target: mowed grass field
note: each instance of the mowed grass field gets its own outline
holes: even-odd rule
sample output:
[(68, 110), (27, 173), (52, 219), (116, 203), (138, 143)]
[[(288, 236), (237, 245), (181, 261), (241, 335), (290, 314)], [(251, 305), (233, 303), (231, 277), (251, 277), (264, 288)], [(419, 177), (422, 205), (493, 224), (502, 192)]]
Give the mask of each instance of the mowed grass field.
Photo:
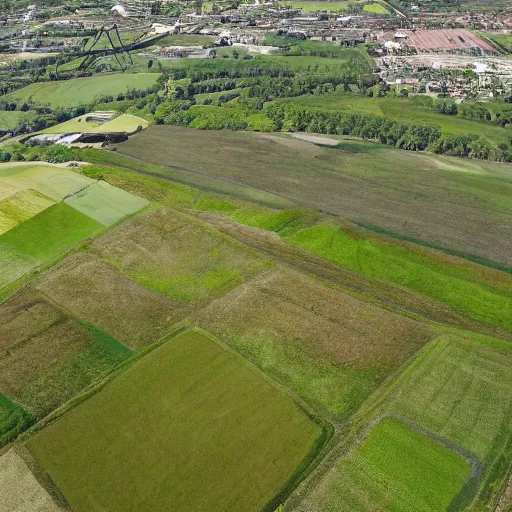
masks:
[(343, 460), (338, 469), (339, 476), (328, 489), (326, 501), (319, 504), (317, 509), (324, 512), (343, 511), (357, 512), (361, 511), (426, 512), (445, 512), (453, 500), (462, 488), (471, 471), (469, 462), (442, 445), (394, 418), (386, 417), (379, 421), (366, 438)]
[(5, 199), (17, 192), (33, 190), (55, 201), (61, 201), (65, 196), (69, 195), (86, 186), (94, 182), (93, 180), (66, 168), (51, 165), (43, 163), (19, 163), (0, 164), (0, 200)]
[(0, 235), (0, 288), (7, 286), (38, 266), (47, 262), (72, 247), (85, 238), (92, 235), (103, 227), (100, 223), (87, 216), (64, 203), (57, 203), (19, 225)]
[[(505, 485), (512, 455), (512, 397), (508, 391), (512, 383), (512, 351), (509, 343), (486, 337), (459, 332), (449, 332), (437, 338), (423, 349), (417, 357), (388, 388), (362, 408), (359, 414), (370, 424), (383, 415), (391, 415), (403, 418), (432, 434), (448, 445), (470, 458), (474, 468), (471, 475), (453, 501), (448, 510), (477, 510), (492, 509)], [(385, 486), (376, 494), (372, 494), (370, 489), (361, 488), (362, 484), (347, 479), (347, 466), (352, 464), (350, 454), (346, 459), (342, 457), (335, 465), (333, 470), (297, 510), (319, 511), (334, 510), (337, 503), (343, 503), (344, 495), (350, 494), (349, 487), (363, 490), (357, 497), (360, 506), (346, 509), (367, 511), (382, 510), (402, 510), (397, 503), (395, 508), (387, 506), (392, 495), (387, 493)], [(433, 490), (428, 479), (423, 479), (422, 488)], [(399, 448), (398, 444), (389, 448), (390, 452)], [(445, 510), (445, 507), (425, 510)], [(440, 464), (435, 471), (442, 471)], [(354, 448), (356, 454), (360, 448)], [(443, 489), (440, 483), (436, 487)]]
[[(242, 132), (210, 132), (170, 126), (152, 126), (117, 146), (121, 154), (169, 168), (169, 178), (188, 183), (200, 182), (202, 187), (228, 188), (237, 193), (236, 186), (244, 186), (246, 190), (262, 190), (292, 201), (299, 205), (337, 215), (355, 222), (437, 246), (512, 266), (512, 246), (507, 227), (512, 217), (512, 206), (509, 198), (512, 193), (512, 165), (466, 162), (459, 159), (450, 159), (402, 151), (377, 144), (352, 142), (343, 149), (319, 147), (311, 143), (294, 139), (284, 134), (262, 134)], [(132, 162), (132, 169), (137, 170), (137, 162)], [(166, 171), (160, 171), (161, 176), (166, 177)]]
[(40, 193), (30, 189), (19, 192), (13, 194), (0, 201), (0, 235), (6, 231), (24, 222), (36, 214), (54, 204), (54, 201)]
[(64, 200), (64, 203), (106, 226), (114, 223), (125, 217), (134, 213), (140, 210), (149, 204), (147, 200), (141, 198), (133, 195), (121, 189), (115, 187), (103, 181), (92, 184), (83, 190)]
[(154, 350), (108, 383), (105, 387), (28, 441), (27, 447), (76, 511), (112, 510), (135, 511), (151, 510), (210, 511), (225, 510), (250, 511), (262, 509), (297, 472), (306, 459), (313, 454), (325, 433), (296, 403), (238, 356), (207, 335), (193, 330), (177, 336)]
[(160, 75), (156, 73), (140, 73), (136, 74), (115, 74), (103, 75), (59, 81), (35, 83), (21, 89), (0, 97), (0, 99), (23, 101), (33, 100), (38, 105), (48, 104), (54, 108), (63, 108), (89, 104), (96, 96), (109, 95), (116, 96), (120, 93), (125, 93), (128, 88), (144, 90), (149, 88), (156, 83)]

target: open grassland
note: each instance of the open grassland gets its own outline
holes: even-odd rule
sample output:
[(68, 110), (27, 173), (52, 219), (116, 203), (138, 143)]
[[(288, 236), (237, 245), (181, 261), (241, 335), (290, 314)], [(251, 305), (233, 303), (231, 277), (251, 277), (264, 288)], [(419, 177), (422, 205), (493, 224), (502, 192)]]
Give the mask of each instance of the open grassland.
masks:
[(0, 494), (2, 498), (0, 505), (0, 511), (4, 512), (13, 511), (26, 511), (57, 512), (61, 510), (54, 502), (49, 494), (36, 479), (24, 460), (12, 449), (0, 456)]
[[(371, 143), (352, 143), (344, 149), (319, 147), (305, 141), (293, 139), (284, 134), (271, 135), (242, 132), (211, 132), (168, 126), (152, 126), (118, 146), (119, 152), (157, 165), (168, 166), (168, 173), (160, 170), (160, 175), (189, 183), (194, 180), (209, 188), (208, 179), (233, 189), (235, 184), (269, 192), (305, 206), (341, 216), (349, 220), (433, 245), (512, 266), (512, 248), (507, 226), (511, 223), (512, 166), (502, 164), (478, 163), (479, 174), (475, 173), (474, 163), (468, 162), (468, 172), (463, 172), (466, 163), (458, 159), (438, 159), (433, 155), (414, 154)], [(132, 168), (137, 171), (138, 163), (133, 161)]]
[(83, 190), (64, 200), (64, 202), (76, 210), (106, 226), (114, 223), (129, 215), (135, 213), (149, 204), (146, 200), (131, 194), (121, 189), (114, 187), (103, 181), (100, 181), (92, 184)]
[(47, 197), (31, 189), (15, 193), (0, 201), (0, 235), (6, 231), (22, 223), (52, 205), (54, 201)]
[(189, 331), (170, 340), (147, 355), (107, 384), (104, 388), (31, 439), (27, 445), (34, 457), (48, 473), (75, 511), (105, 510), (142, 511), (146, 510), (215, 511), (227, 510), (250, 511), (262, 509), (297, 473), (306, 459), (312, 455), (323, 435), (321, 427), (312, 421), (296, 403), (238, 356), (200, 332)]
[(360, 5), (365, 12), (380, 14), (389, 14), (390, 12), (384, 5), (379, 2), (363, 0), (343, 1), (307, 1), (299, 0), (287, 1), (279, 2), (284, 5), (288, 5), (295, 8), (300, 8), (305, 13), (317, 11), (348, 12), (353, 5)]
[(383, 419), (370, 431), (369, 435), (345, 457), (338, 468), (339, 476), (329, 487), (326, 501), (318, 504), (318, 509), (324, 512), (343, 511), (359, 512), (366, 511), (378, 512), (382, 511), (405, 512), (445, 512), (470, 474), (470, 464), (458, 455), (420, 432), (414, 430), (402, 422), (388, 417)]
[(402, 244), (377, 238), (371, 235), (365, 237), (363, 233), (344, 230), (332, 225), (318, 225), (297, 232), (287, 239), (291, 243), (310, 251), (314, 254), (365, 275), (371, 277), (396, 283), (450, 305), (455, 310), (477, 320), (512, 332), (512, 275), (503, 272), (495, 271), (480, 266), (468, 264), (463, 260), (446, 256), (443, 261), (430, 250), (418, 249), (408, 244)]
[(101, 228), (101, 224), (64, 203), (57, 203), (31, 218), (25, 222), (0, 235), (0, 288), (7, 286), (28, 272), (54, 258), (65, 251), (71, 248), (80, 241), (93, 234)]
[[(504, 486), (512, 457), (512, 397), (509, 392), (512, 381), (512, 349), (509, 343), (486, 337), (459, 332), (453, 332), (440, 336), (424, 348), (417, 357), (388, 388), (362, 408), (358, 415), (371, 423), (383, 415), (392, 415), (405, 419), (471, 460), (473, 468), (470, 477), (447, 510), (491, 510)], [(342, 457), (298, 510), (325, 511), (343, 500), (343, 493), (347, 491), (346, 460)], [(375, 502), (368, 502), (353, 510), (396, 510), (386, 507), (386, 493), (382, 492)], [(372, 499), (370, 494), (361, 494), (361, 498)]]
[(184, 313), (181, 307), (159, 294), (146, 290), (123, 276), (113, 267), (104, 263), (95, 256), (83, 252), (67, 258), (44, 276), (36, 286), (55, 303), (68, 310), (75, 316), (88, 323), (99, 327), (110, 333), (122, 343), (135, 350), (152, 343), (160, 338), (169, 331), (177, 320), (182, 318)]
[(0, 110), (0, 132), (4, 131), (8, 131), (14, 129), (18, 126), (21, 121), (27, 121), (36, 116), (33, 112), (13, 111), (8, 111)]
[(93, 180), (68, 169), (43, 163), (9, 163), (7, 164), (0, 164), (0, 200), (4, 199), (16, 192), (32, 189), (43, 195), (48, 197), (55, 201), (60, 201), (65, 197), (92, 183)]
[(118, 74), (100, 75), (83, 78), (79, 78), (62, 81), (42, 82), (29, 85), (21, 89), (0, 97), (0, 99), (23, 101), (33, 100), (38, 105), (48, 104), (54, 108), (63, 108), (89, 104), (96, 96), (109, 95), (116, 96), (121, 93), (126, 93), (128, 88), (144, 90), (154, 85), (159, 77), (159, 73), (140, 73), (136, 74)]
[(88, 121), (85, 119), (92, 114), (86, 114), (51, 127), (44, 130), (43, 133), (69, 133), (73, 132), (82, 133), (122, 132), (130, 133), (135, 131), (139, 126), (146, 129), (148, 122), (140, 117), (128, 114), (123, 114), (105, 123), (101, 123), (97, 121)]
[(262, 270), (267, 265), (263, 260), (239, 244), (194, 219), (189, 218), (179, 213), (162, 209), (148, 212), (128, 220), (94, 242), (91, 249), (107, 262), (120, 269), (122, 273), (140, 285), (167, 296), (173, 301), (185, 305), (196, 306), (239, 285)]
[(266, 372), (300, 395), (315, 408), (336, 421), (342, 420), (355, 410), (389, 373), (425, 343), (430, 335), (422, 325), (369, 305), (350, 296), (324, 286), (296, 273), (281, 270), (264, 274), (213, 302), (198, 315), (198, 323), (218, 336), (253, 361)]
[[(251, 205), (246, 202), (182, 185), (165, 178), (165, 169), (131, 161), (124, 157), (89, 149), (81, 158), (97, 159), (106, 154), (114, 162), (129, 166), (152, 175), (144, 175), (125, 168), (88, 166), (81, 171), (92, 177), (102, 176), (110, 183), (125, 190), (137, 193), (151, 201), (193, 213), (219, 230), (283, 264), (350, 290), (386, 307), (393, 307), (406, 314), (412, 313), (436, 321), (488, 333), (495, 333), (495, 327), (477, 322), (447, 305), (448, 297), (444, 303), (381, 278), (372, 278), (332, 263), (288, 242), (298, 230), (333, 220), (314, 211), (303, 209), (277, 209)], [(509, 276), (495, 270), (432, 250), (426, 250), (410, 244), (398, 243), (387, 237), (373, 236), (367, 231), (353, 225), (339, 222), (340, 230), (348, 236), (357, 240), (375, 243), (380, 247), (398, 251), (399, 255), (405, 253), (412, 262), (421, 263), (425, 267), (424, 272), (438, 272), (442, 275), (452, 275), (462, 281), (474, 281), (486, 291), (506, 295), (510, 293)], [(268, 202), (272, 204), (273, 198), (269, 197)], [(163, 176), (157, 179), (154, 175)]]
[(431, 109), (415, 105), (411, 99), (381, 98), (370, 98), (353, 94), (353, 93), (336, 92), (322, 95), (307, 95), (284, 100), (295, 104), (353, 113), (367, 113), (407, 123), (439, 126), (444, 134), (474, 134), (481, 135), (497, 143), (508, 142), (512, 131), (485, 123), (468, 120), (457, 116), (452, 116), (436, 113)]
[(0, 392), (21, 404), (27, 409), (41, 417), (57, 407), (95, 380), (105, 374), (132, 352), (103, 331), (74, 319), (51, 304), (40, 294), (30, 291), (23, 293), (0, 305)]
[(213, 36), (196, 34), (181, 34), (177, 35), (173, 34), (159, 40), (158, 43), (159, 46), (198, 46), (209, 45), (215, 41), (217, 37)]

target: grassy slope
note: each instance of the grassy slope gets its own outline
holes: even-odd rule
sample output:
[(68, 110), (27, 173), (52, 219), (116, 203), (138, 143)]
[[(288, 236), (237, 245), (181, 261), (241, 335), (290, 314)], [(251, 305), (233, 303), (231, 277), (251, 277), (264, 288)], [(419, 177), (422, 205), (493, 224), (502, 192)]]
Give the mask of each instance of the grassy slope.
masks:
[(102, 124), (102, 123), (95, 121), (86, 121), (86, 118), (91, 114), (86, 114), (72, 119), (43, 130), (43, 133), (57, 133), (80, 132), (94, 132), (121, 131), (132, 132), (136, 130), (138, 126), (147, 127), (148, 123), (146, 120), (136, 116), (128, 114), (123, 114), (110, 121)]
[(470, 472), (470, 464), (458, 455), (426, 436), (410, 428), (403, 423), (393, 418), (383, 418), (371, 431), (368, 437), (343, 460), (338, 468), (339, 476), (329, 488), (326, 500), (319, 504), (322, 511), (348, 510), (362, 512), (367, 510), (401, 512), (444, 512), (461, 489)]
[(13, 111), (5, 111), (1, 110), (0, 113), (0, 131), (5, 130), (9, 130), (13, 129), (17, 127), (20, 121), (26, 121), (36, 116), (33, 112)]
[(119, 74), (101, 75), (84, 78), (80, 78), (63, 81), (35, 83), (4, 96), (2, 99), (28, 100), (32, 99), (38, 104), (49, 104), (53, 107), (68, 107), (90, 103), (97, 95), (111, 95), (115, 96), (120, 93), (125, 93), (127, 88), (146, 89), (155, 84), (159, 77), (158, 73), (140, 73), (138, 74)]
[(91, 185), (84, 190), (64, 200), (64, 202), (78, 211), (86, 215), (104, 225), (110, 225), (120, 220), (124, 217), (138, 211), (148, 205), (147, 201), (143, 199), (118, 188), (114, 187), (103, 181), (100, 181)]
[(485, 323), (512, 331), (512, 320), (510, 313), (512, 306), (512, 277), (505, 273), (496, 273), (494, 282), (488, 282), (480, 275), (478, 266), (466, 266), (463, 261), (444, 264), (438, 261), (427, 252), (423, 255), (421, 250), (412, 251), (410, 246), (388, 243), (383, 240), (345, 231), (334, 226), (319, 225), (296, 232), (289, 238), (289, 242), (310, 251), (314, 254), (365, 275), (375, 278), (394, 282), (448, 304), (456, 310)]
[(510, 136), (510, 131), (490, 124), (476, 122), (458, 117), (439, 114), (429, 109), (417, 106), (407, 99), (384, 98), (368, 98), (349, 93), (338, 92), (319, 96), (310, 95), (284, 100), (289, 103), (326, 108), (330, 110), (337, 110), (355, 113), (368, 113), (413, 124), (417, 123), (440, 126), (443, 132), (449, 134), (465, 134), (469, 133), (482, 135), (498, 143), (503, 142), (507, 143)]
[(190, 331), (171, 340), (148, 355), (108, 384), (105, 388), (29, 441), (28, 447), (63, 492), (74, 510), (151, 510), (172, 508), (178, 510), (254, 510), (262, 508), (292, 475), (317, 442), (321, 431), (291, 399), (275, 388), (241, 359), (201, 333)]
[(63, 203), (57, 203), (0, 236), (0, 287), (4, 287), (35, 267), (58, 255), (101, 228), (101, 224)]
[(93, 182), (89, 179), (71, 170), (42, 163), (21, 163), (21, 165), (5, 164), (0, 164), (0, 199), (17, 191), (32, 189), (56, 201), (60, 201), (66, 196)]
[[(475, 470), (448, 510), (490, 510), (505, 482), (512, 455), (512, 398), (507, 391), (512, 383), (512, 349), (509, 343), (486, 337), (460, 332), (449, 332), (434, 340), (421, 351), (417, 358), (388, 386), (367, 403), (357, 414), (368, 426), (384, 415), (397, 415), (432, 433), (464, 453), (474, 461)], [(330, 510), (326, 505), (343, 499), (340, 495), (341, 489), (346, 489), (345, 459), (341, 457), (335, 464), (335, 468), (297, 510), (314, 511)], [(375, 503), (368, 503), (354, 510), (375, 511)], [(376, 498), (383, 508), (385, 493)]]
[[(162, 176), (198, 184), (202, 188), (213, 188), (212, 183), (220, 183), (230, 193), (236, 184), (276, 194), (300, 204), (404, 236), (408, 236), (425, 242), (512, 266), (510, 239), (506, 226), (512, 214), (512, 207), (508, 198), (512, 192), (511, 166), (502, 164), (472, 163), (456, 159), (437, 158), (433, 155), (415, 154), (375, 144), (350, 143), (344, 150), (320, 147), (279, 134), (272, 135), (241, 132), (211, 132), (167, 126), (153, 126), (117, 146), (120, 153), (157, 164), (174, 166), (165, 171), (159, 170)], [(105, 155), (105, 160), (115, 161), (118, 156)], [(132, 161), (131, 168), (137, 170), (138, 164)]]
[(24, 222), (36, 214), (51, 206), (54, 202), (49, 198), (32, 190), (26, 190), (11, 195), (0, 201), (0, 234)]

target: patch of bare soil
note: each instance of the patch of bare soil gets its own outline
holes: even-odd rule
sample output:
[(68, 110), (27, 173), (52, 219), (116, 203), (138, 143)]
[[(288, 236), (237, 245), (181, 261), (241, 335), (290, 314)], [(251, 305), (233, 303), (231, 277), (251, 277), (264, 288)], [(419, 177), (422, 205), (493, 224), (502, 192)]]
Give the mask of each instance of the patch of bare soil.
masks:
[(57, 512), (65, 510), (56, 505), (48, 493), (40, 484), (36, 479), (22, 458), (12, 449), (0, 456), (0, 512)]

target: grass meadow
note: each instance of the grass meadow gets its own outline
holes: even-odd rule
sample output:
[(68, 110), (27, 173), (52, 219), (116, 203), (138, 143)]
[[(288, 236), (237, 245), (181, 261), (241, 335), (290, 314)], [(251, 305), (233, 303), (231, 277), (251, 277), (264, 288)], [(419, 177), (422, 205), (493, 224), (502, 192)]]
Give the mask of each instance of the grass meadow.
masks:
[(396, 283), (445, 303), (462, 313), (477, 320), (512, 332), (512, 319), (510, 315), (512, 304), (512, 275), (502, 272), (489, 270), (477, 265), (468, 265), (465, 261), (454, 258), (443, 262), (430, 251), (413, 248), (408, 244), (402, 244), (371, 236), (365, 236), (364, 232), (351, 232), (332, 225), (319, 225), (298, 231), (286, 239), (291, 243), (314, 253), (314, 254), (365, 275), (371, 277)]
[(103, 262), (95, 255), (82, 251), (67, 258), (57, 265), (36, 284), (36, 288), (49, 297), (52, 302), (69, 311), (76, 317), (109, 333), (123, 344), (133, 350), (138, 350), (154, 342), (171, 330), (174, 324), (183, 318), (186, 313), (180, 305), (171, 301), (162, 295), (148, 290), (138, 285), (124, 276), (115, 268)]
[[(32, 291), (25, 291), (0, 305), (0, 392), (39, 417), (46, 415), (95, 380), (106, 373), (132, 353), (104, 331), (72, 317), (55, 306), (39, 293)], [(0, 431), (0, 436), (5, 433)]]
[(325, 433), (294, 401), (238, 356), (207, 335), (197, 331), (189, 331), (175, 337), (151, 352), (108, 383), (102, 389), (31, 439), (27, 446), (37, 461), (50, 476), (74, 510), (178, 510), (182, 511), (205, 510), (261, 510), (303, 467), (304, 461), (313, 455)]
[(5, 287), (40, 265), (58, 256), (65, 251), (71, 248), (86, 237), (90, 236), (102, 228), (101, 224), (64, 203), (56, 203), (23, 223), (0, 235), (0, 288)]
[(39, 105), (49, 104), (53, 108), (67, 108), (79, 105), (85, 105), (91, 102), (96, 96), (109, 95), (116, 96), (120, 93), (125, 93), (129, 87), (144, 90), (154, 85), (159, 77), (159, 73), (139, 73), (137, 74), (117, 74), (101, 75), (84, 78), (79, 78), (62, 81), (44, 82), (31, 84), (23, 88), (3, 96), (1, 99), (21, 101), (28, 101), (32, 100)]
[[(426, 346), (389, 386), (368, 402), (357, 414), (367, 425), (371, 425), (381, 417), (391, 415), (405, 420), (470, 461), (472, 465), (471, 474), (465, 473), (467, 480), (459, 487), (460, 491), (440, 508), (409, 508), (409, 510), (492, 510), (506, 482), (512, 454), (512, 399), (508, 390), (512, 382), (512, 350), (509, 342), (458, 331), (451, 331), (441, 335)], [(335, 505), (344, 501), (343, 495), (354, 495), (349, 488), (362, 490), (357, 496), (357, 505), (349, 510), (373, 511), (378, 510), (405, 510), (397, 502), (395, 507), (388, 507), (389, 500), (395, 498), (384, 485), (375, 495), (371, 489), (361, 488), (362, 483), (347, 478), (347, 471), (353, 464), (353, 454), (359, 452), (364, 443), (334, 463), (334, 469), (304, 501), (298, 510), (319, 511), (334, 510)], [(394, 439), (387, 452), (399, 449), (400, 440)], [(436, 488), (424, 484), (433, 480), (428, 478), (421, 481), (422, 487), (430, 492)], [(363, 466), (370, 471), (378, 469), (372, 464)], [(440, 482), (436, 487), (444, 489)], [(442, 471), (441, 465), (435, 470)]]
[(326, 493), (326, 499), (318, 504), (317, 510), (328, 512), (347, 510), (354, 512), (370, 511), (375, 512), (387, 511), (400, 512), (445, 512), (462, 488), (471, 471), (470, 463), (460, 456), (422, 433), (415, 430), (395, 418), (385, 417), (374, 426), (367, 437), (348, 454), (339, 465), (337, 478), (330, 483)]
[(284, 100), (284, 102), (290, 102), (297, 105), (303, 105), (356, 113), (366, 113), (381, 116), (386, 118), (414, 124), (420, 120), (422, 125), (430, 125), (439, 126), (444, 134), (475, 134), (484, 136), (497, 143), (507, 143), (511, 135), (511, 131), (490, 124), (468, 120), (457, 116), (451, 116), (437, 113), (430, 109), (416, 105), (411, 99), (381, 98), (370, 98), (342, 92), (335, 92), (318, 96), (310, 95)]
[[(508, 199), (512, 191), (512, 183), (508, 165), (464, 161), (460, 159), (438, 158), (434, 155), (402, 151), (377, 144), (349, 141), (342, 149), (322, 147), (281, 134), (263, 134), (243, 132), (207, 131), (160, 125), (152, 126), (117, 146), (120, 154), (138, 159), (122, 163), (137, 171), (142, 160), (165, 168), (147, 170), (162, 177), (217, 192), (223, 192), (238, 198), (256, 201), (262, 193), (269, 193), (304, 207), (343, 217), (348, 220), (427, 244), (512, 267), (512, 248), (506, 227), (512, 216), (512, 206)], [(120, 156), (88, 153), (84, 157), (92, 156), (97, 163), (114, 163)]]
[(53, 200), (33, 190), (29, 189), (12, 194), (4, 199), (0, 200), (0, 235), (12, 228), (20, 224), (54, 204)]
[(99, 255), (103, 260), (119, 269), (123, 274), (143, 287), (166, 296), (174, 302), (186, 306), (195, 307), (241, 284), (263, 270), (268, 265), (262, 258), (221, 234), (194, 219), (189, 218), (179, 213), (168, 210), (156, 210), (128, 220), (99, 239), (93, 244), (91, 250)]
[(212, 303), (197, 315), (198, 324), (213, 333), (247, 357), (267, 373), (299, 395), (314, 408), (335, 422), (341, 422), (353, 412), (389, 373), (427, 342), (431, 334), (423, 325), (375, 307), (291, 271), (280, 270), (263, 274)]

